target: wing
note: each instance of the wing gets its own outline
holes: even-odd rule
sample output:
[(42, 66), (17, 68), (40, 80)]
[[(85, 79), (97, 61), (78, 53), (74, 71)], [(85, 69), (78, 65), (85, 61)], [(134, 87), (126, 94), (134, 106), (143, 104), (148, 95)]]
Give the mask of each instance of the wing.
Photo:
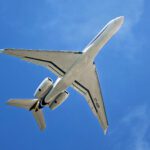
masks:
[(80, 79), (74, 81), (73, 85), (72, 86), (85, 97), (93, 113), (95, 114), (99, 121), (104, 131), (105, 134), (106, 132), (108, 127), (108, 123), (107, 119), (104, 105), (103, 100), (99, 83), (98, 77), (94, 63), (93, 65), (90, 65), (90, 66), (87, 70), (86, 74), (82, 74), (84, 75), (80, 76)]
[(79, 52), (61, 51), (54, 51), (36, 50), (32, 50), (14, 49), (5, 49), (2, 51), (1, 52), (6, 54), (15, 56), (32, 63), (43, 66), (47, 68), (60, 77), (64, 75), (65, 73), (73, 64), (82, 53), (83, 52)]

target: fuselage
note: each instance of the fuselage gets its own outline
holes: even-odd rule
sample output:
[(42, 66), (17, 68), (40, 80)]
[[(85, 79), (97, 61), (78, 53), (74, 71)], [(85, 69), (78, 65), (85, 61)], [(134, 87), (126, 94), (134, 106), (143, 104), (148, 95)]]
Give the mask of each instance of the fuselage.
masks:
[(81, 74), (85, 72), (88, 67), (88, 66), (92, 64), (95, 58), (104, 45), (108, 42), (113, 35), (118, 31), (121, 26), (123, 22), (123, 17), (119, 17), (115, 19), (110, 21), (98, 34), (84, 49), (82, 54), (68, 70), (65, 75), (61, 78), (58, 78), (54, 84), (53, 88), (51, 90), (47, 95), (44, 100), (45, 105), (46, 104), (51, 103), (56, 96), (63, 91), (69, 86), (77, 79), (79, 79)]

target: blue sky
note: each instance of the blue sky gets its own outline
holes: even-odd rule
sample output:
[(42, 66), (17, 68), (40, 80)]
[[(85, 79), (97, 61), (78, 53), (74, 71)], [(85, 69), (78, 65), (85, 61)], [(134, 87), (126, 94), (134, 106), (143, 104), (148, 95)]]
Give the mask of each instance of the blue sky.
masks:
[(121, 29), (108, 43), (97, 57), (95, 61), (99, 75), (104, 99), (106, 107), (109, 123), (108, 134), (104, 136), (98, 122), (93, 115), (83, 97), (73, 89), (69, 88), (70, 96), (64, 104), (54, 111), (50, 111), (48, 108), (44, 109), (45, 116), (47, 124), (47, 128), (44, 132), (40, 132), (31, 114), (25, 110), (9, 107), (4, 103), (10, 98), (32, 98), (34, 92), (38, 85), (44, 78), (48, 76), (55, 80), (56, 76), (44, 68), (25, 62), (13, 57), (4, 55), (0, 55), (0, 117), (1, 121), (0, 126), (0, 147), (4, 150), (14, 149), (29, 150), (43, 150), (47, 149), (58, 150), (62, 149), (67, 150), (90, 150), (92, 149), (97, 150), (101, 149), (110, 150), (150, 150), (150, 109), (150, 90), (150, 71), (149, 67), (150, 61), (149, 57), (150, 53), (149, 38), (150, 32), (149, 28), (150, 24), (149, 15), (150, 4), (148, 0), (128, 0), (124, 1), (116, 0), (108, 1), (110, 0), (75, 0), (42, 0), (25, 0), (0, 0), (0, 48), (14, 48), (37, 49), (76, 50), (81, 51), (86, 45), (99, 31), (107, 22), (116, 17), (121, 15), (125, 15), (125, 23)]

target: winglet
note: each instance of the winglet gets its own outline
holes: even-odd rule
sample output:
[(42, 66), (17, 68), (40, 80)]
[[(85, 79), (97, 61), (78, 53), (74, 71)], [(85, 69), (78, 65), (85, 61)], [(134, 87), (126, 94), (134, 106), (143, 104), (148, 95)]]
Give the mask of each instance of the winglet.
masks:
[(106, 135), (108, 128), (108, 126), (104, 131), (104, 135)]
[(4, 49), (0, 49), (0, 53), (3, 53)]

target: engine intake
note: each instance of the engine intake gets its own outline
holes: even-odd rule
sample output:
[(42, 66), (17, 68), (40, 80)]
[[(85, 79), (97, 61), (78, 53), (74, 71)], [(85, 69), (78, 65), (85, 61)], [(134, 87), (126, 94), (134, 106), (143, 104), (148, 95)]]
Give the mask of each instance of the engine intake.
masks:
[(53, 81), (49, 78), (48, 77), (44, 79), (38, 87), (35, 92), (34, 95), (36, 98), (41, 99), (46, 96), (47, 93), (52, 89), (53, 85)]
[(63, 91), (65, 92), (60, 93), (54, 100), (50, 105), (51, 106), (49, 106), (51, 110), (53, 110), (57, 108), (59, 106), (68, 98), (69, 94), (67, 91)]

